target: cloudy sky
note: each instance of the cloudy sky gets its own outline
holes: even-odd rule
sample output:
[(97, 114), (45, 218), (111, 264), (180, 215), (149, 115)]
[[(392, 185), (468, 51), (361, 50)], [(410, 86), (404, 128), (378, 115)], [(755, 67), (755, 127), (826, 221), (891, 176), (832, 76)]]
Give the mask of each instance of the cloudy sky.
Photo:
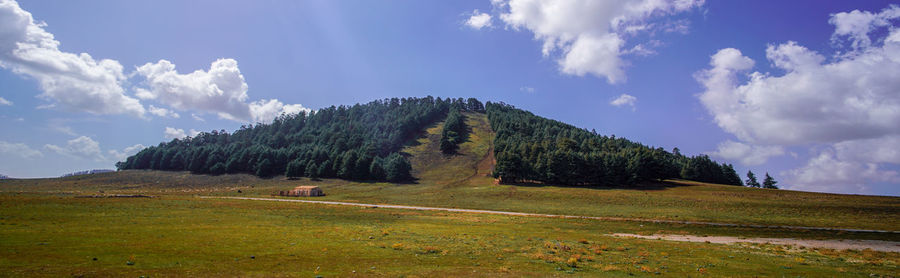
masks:
[(16, 177), (48, 177), (85, 169), (106, 168), (146, 146), (212, 129), (232, 131), (247, 123), (266, 122), (279, 114), (392, 97), (416, 96), (467, 97), (506, 102), (546, 117), (668, 149), (677, 148), (689, 155), (704, 154), (734, 164), (740, 172), (771, 173), (785, 189), (900, 196), (900, 27), (900, 8), (889, 1), (704, 1), (689, 0), (567, 1), (508, 0), (450, 1), (278, 1), (225, 2), (217, 1), (0, 1), (0, 142), (0, 174)]

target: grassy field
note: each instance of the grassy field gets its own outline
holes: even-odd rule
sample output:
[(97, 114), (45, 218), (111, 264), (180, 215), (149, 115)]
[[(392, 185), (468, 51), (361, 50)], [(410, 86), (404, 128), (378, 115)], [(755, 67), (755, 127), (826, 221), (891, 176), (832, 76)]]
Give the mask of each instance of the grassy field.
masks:
[(158, 198), (75, 198), (42, 194), (3, 194), (0, 198), (0, 255), (0, 273), (11, 276), (301, 276), (490, 276), (497, 275), (538, 276), (575, 274), (620, 276), (665, 274), (671, 276), (841, 276), (896, 275), (898, 260), (897, 253), (787, 249), (769, 245), (741, 246), (614, 238), (605, 235), (616, 232), (650, 233), (674, 228), (667, 225), (639, 225), (632, 223), (424, 212), (255, 201), (198, 199), (187, 196), (166, 196)]
[[(897, 277), (900, 253), (787, 248), (775, 245), (727, 245), (610, 237), (611, 233), (720, 235), (751, 237), (781, 237), (827, 239), (871, 239), (900, 241), (900, 234), (827, 232), (819, 231), (715, 227), (696, 225), (663, 224), (414, 211), (244, 200), (202, 199), (195, 196), (265, 196), (300, 185), (320, 185), (328, 195), (314, 199), (596, 216), (611, 216), (738, 223), (900, 230), (900, 198), (826, 194), (756, 189), (678, 181), (627, 188), (588, 188), (535, 185), (496, 185), (490, 176), (492, 133), (483, 114), (466, 114), (471, 129), (469, 141), (461, 145), (459, 155), (445, 156), (436, 150), (442, 123), (429, 128), (417, 142), (403, 151), (410, 155), (417, 183), (399, 184), (277, 178), (261, 179), (247, 175), (203, 176), (180, 172), (130, 171), (54, 179), (0, 180), (0, 276), (318, 276), (583, 276), (793, 276), (854, 276)], [(146, 194), (156, 198), (75, 198), (77, 195)]]

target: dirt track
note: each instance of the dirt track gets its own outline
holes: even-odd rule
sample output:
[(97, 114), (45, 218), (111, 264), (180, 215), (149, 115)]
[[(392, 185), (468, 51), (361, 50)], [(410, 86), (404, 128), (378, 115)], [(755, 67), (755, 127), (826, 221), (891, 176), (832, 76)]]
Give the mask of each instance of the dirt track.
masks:
[(703, 236), (681, 235), (642, 235), (617, 233), (611, 235), (619, 237), (629, 237), (655, 240), (659, 239), (673, 241), (698, 242), (705, 242), (722, 244), (745, 243), (770, 244), (800, 246), (810, 248), (820, 248), (842, 250), (862, 250), (869, 249), (877, 251), (890, 252), (900, 252), (900, 243), (891, 241), (869, 240), (816, 240), (785, 238), (744, 238), (725, 236)]
[(618, 217), (577, 216), (573, 215), (560, 215), (516, 212), (488, 210), (449, 208), (396, 205), (374, 204), (356, 203), (333, 201), (321, 201), (297, 199), (288, 199), (245, 197), (232, 197), (198, 196), (202, 198), (237, 199), (244, 200), (273, 201), (310, 203), (336, 205), (357, 206), (361, 207), (403, 209), (413, 210), (434, 211), (439, 211), (492, 214), (531, 217), (548, 217), (553, 218), (586, 219), (608, 221), (622, 221), (697, 225), (701, 225), (727, 227), (741, 227), (762, 228), (783, 229), (806, 230), (832, 231), (855, 232), (882, 233), (900, 233), (900, 231), (874, 230), (819, 227), (792, 226), (778, 225), (766, 225), (746, 224), (724, 223), (697, 221), (686, 221), (655, 219), (630, 218)]

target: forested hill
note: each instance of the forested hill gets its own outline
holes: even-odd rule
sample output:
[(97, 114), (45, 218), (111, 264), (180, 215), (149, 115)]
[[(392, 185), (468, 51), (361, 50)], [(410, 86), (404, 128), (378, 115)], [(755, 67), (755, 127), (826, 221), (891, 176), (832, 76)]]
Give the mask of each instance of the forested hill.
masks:
[(174, 140), (145, 149), (117, 164), (118, 169), (144, 169), (185, 171), (202, 174), (249, 173), (264, 177), (284, 174), (289, 177), (338, 178), (351, 180), (402, 181), (411, 180), (410, 164), (405, 156), (399, 153), (404, 144), (435, 122), (445, 120), (440, 150), (451, 156), (464, 136), (467, 129), (460, 111), (487, 113), (491, 128), (495, 131), (494, 146), (496, 161), (494, 176), (505, 182), (535, 182), (577, 185), (625, 185), (671, 178), (678, 178), (715, 183), (740, 185), (741, 181), (731, 165), (718, 163), (705, 156), (686, 157), (675, 150), (669, 152), (660, 148), (653, 148), (621, 138), (604, 136), (560, 122), (543, 118), (503, 103), (482, 103), (476, 99), (443, 99), (430, 97), (422, 98), (397, 98), (373, 101), (369, 103), (325, 108), (312, 113), (303, 113), (279, 116), (272, 123), (243, 126), (232, 134), (224, 131), (203, 132), (194, 137)]
[(724, 184), (741, 185), (741, 180), (731, 165), (717, 163), (705, 155), (690, 157), (686, 157), (678, 152), (677, 148), (671, 153), (659, 148), (653, 148), (621, 138), (604, 136), (560, 122), (540, 117), (506, 104), (489, 102), (485, 105), (491, 127), (496, 133), (494, 148), (497, 163), (495, 167), (494, 176), (505, 182), (539, 182), (555, 184), (584, 185), (625, 185), (648, 181), (675, 178)]
[(118, 169), (147, 169), (181, 171), (185, 170), (203, 174), (249, 173), (264, 177), (284, 174), (295, 177), (299, 176), (364, 180), (404, 181), (410, 179), (410, 165), (406, 158), (398, 153), (406, 141), (412, 138), (430, 124), (443, 119), (450, 110), (462, 110), (483, 111), (485, 106), (475, 99), (443, 99), (430, 97), (422, 98), (395, 98), (375, 101), (365, 104), (325, 108), (309, 114), (303, 113), (279, 116), (272, 123), (243, 126), (232, 134), (222, 131), (203, 132), (192, 138), (177, 139), (147, 148), (117, 164)]

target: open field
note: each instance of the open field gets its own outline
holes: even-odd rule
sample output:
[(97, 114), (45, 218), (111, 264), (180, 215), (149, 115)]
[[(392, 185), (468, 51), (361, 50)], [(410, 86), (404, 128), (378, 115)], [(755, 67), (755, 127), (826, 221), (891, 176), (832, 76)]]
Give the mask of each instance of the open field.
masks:
[[(657, 240), (611, 236), (617, 233), (648, 236), (653, 234), (704, 237), (882, 240), (900, 242), (900, 234), (721, 227), (698, 225), (530, 217), (262, 201), (197, 198), (201, 196), (267, 197), (298, 185), (320, 185), (328, 196), (304, 199), (367, 203), (463, 208), (551, 214), (681, 220), (770, 225), (787, 225), (900, 231), (900, 198), (842, 195), (755, 189), (679, 181), (628, 188), (589, 188), (534, 185), (495, 185), (490, 177), (490, 130), (483, 115), (467, 114), (467, 124), (473, 128), (468, 141), (460, 146), (460, 155), (444, 156), (436, 151), (441, 124), (430, 127), (418, 142), (404, 151), (410, 155), (418, 183), (400, 184), (277, 178), (261, 179), (247, 175), (204, 176), (180, 172), (129, 171), (54, 179), (0, 180), (0, 272), (5, 276), (303, 276), (565, 276), (656, 276), (854, 276), (897, 277), (900, 254), (891, 252), (802, 248), (753, 243), (727, 244)], [(110, 195), (114, 194), (145, 194), (155, 198), (75, 198), (82, 195)]]
[(529, 218), (475, 214), (428, 212), (237, 200), (200, 199), (187, 196), (165, 196), (157, 198), (73, 198), (61, 195), (4, 193), (0, 198), (0, 239), (0, 272), (15, 276), (112, 276), (222, 275), (257, 276), (368, 276), (503, 275), (540, 276), (572, 273), (584, 275), (605, 274), (615, 276), (663, 274), (674, 276), (698, 275), (731, 276), (777, 275), (800, 276), (840, 276), (897, 275), (898, 254), (870, 251), (840, 251), (784, 248), (780, 246), (753, 244), (745, 246), (619, 238), (607, 235), (618, 232), (642, 234), (679, 231), (679, 226), (544, 218)]

